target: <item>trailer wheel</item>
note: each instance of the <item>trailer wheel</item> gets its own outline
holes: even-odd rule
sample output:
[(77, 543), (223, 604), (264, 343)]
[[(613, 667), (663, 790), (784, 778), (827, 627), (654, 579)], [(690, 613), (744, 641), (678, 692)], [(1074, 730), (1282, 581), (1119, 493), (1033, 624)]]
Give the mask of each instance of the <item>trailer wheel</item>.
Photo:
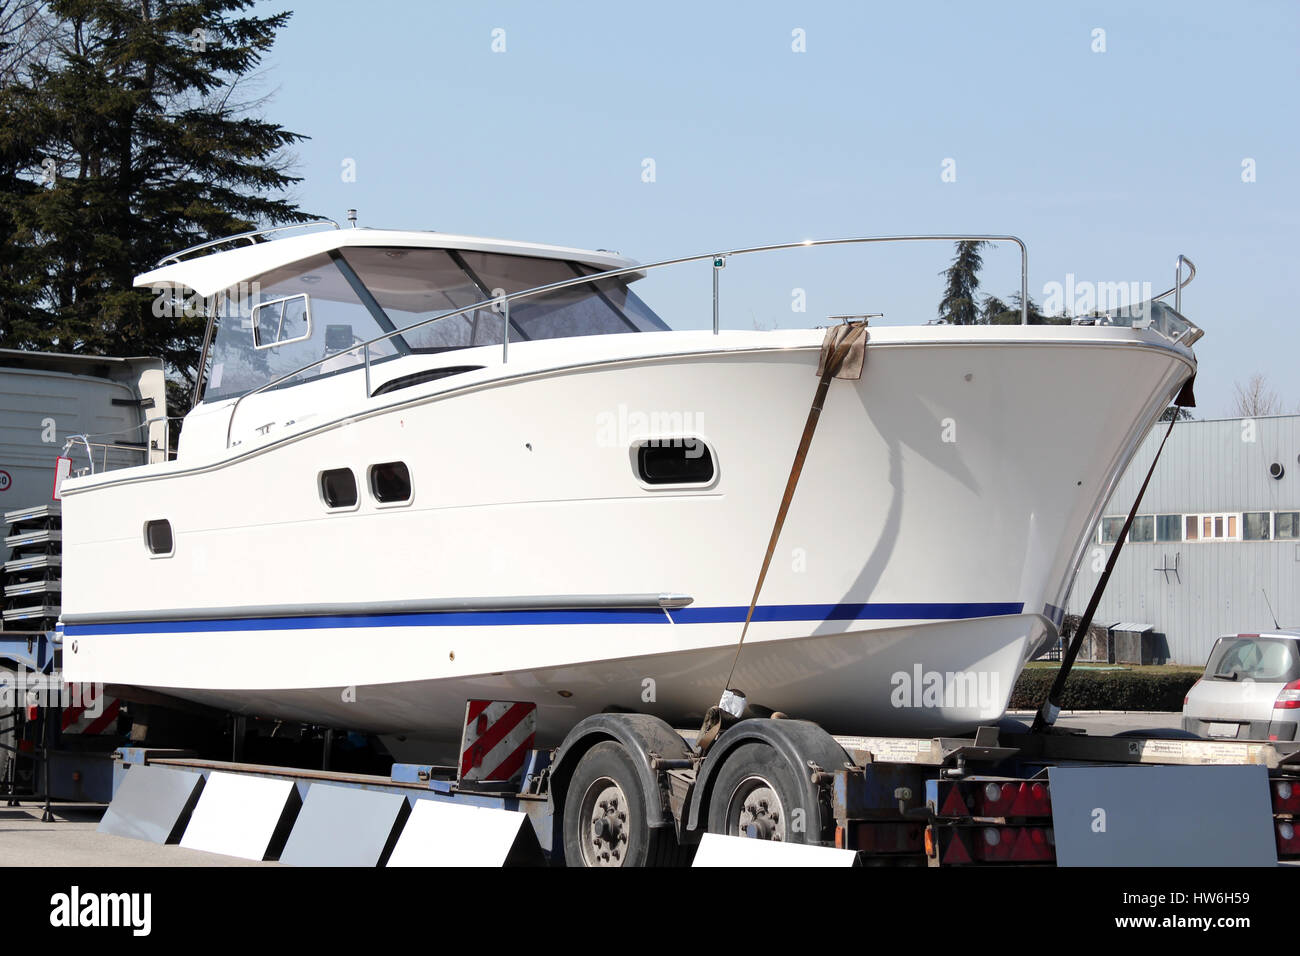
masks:
[(713, 784), (708, 811), (708, 832), (730, 836), (791, 843), (819, 843), (822, 826), (821, 806), (807, 806), (807, 788), (796, 772), (776, 749), (763, 743), (751, 742), (740, 746), (727, 757)]
[(676, 865), (684, 861), (687, 849), (679, 847), (671, 827), (649, 827), (646, 800), (634, 760), (620, 744), (606, 740), (596, 744), (582, 756), (573, 773), (564, 803), (563, 826), (565, 861), (568, 866), (597, 867), (635, 867)]

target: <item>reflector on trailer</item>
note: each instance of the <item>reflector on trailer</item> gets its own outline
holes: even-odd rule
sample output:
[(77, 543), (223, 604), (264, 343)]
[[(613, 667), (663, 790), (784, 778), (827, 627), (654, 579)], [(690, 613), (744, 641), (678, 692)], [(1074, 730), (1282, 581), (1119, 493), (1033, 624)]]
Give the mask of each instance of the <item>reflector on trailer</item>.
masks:
[[(964, 801), (958, 786), (954, 783), (948, 783), (946, 787), (947, 793), (943, 796), (940, 808), (937, 815), (948, 817), (969, 817), (971, 813), (969, 808)], [(942, 781), (939, 787), (944, 787)]]
[(954, 865), (967, 864), (973, 862), (971, 854), (966, 845), (963, 831), (956, 828), (943, 828), (937, 832), (936, 837), (940, 848), (939, 857), (940, 862), (945, 865)]
[(762, 867), (846, 867), (857, 865), (857, 855), (855, 851), (803, 844), (795, 844), (713, 834), (704, 834), (691, 865), (697, 867), (726, 867), (739, 866)]
[(462, 755), (458, 775), (460, 783), (487, 784), (506, 784), (521, 777), (527, 755), (535, 746), (536, 704), (529, 702), (468, 700), (461, 746)]

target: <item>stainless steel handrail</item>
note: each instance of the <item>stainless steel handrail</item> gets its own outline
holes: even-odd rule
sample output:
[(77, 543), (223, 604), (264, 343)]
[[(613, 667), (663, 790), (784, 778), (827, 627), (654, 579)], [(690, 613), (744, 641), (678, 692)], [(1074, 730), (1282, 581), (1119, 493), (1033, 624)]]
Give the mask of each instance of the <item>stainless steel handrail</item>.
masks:
[[(687, 263), (708, 260), (714, 260), (715, 305), (714, 334), (718, 333), (716, 284), (721, 262), (732, 256), (807, 247), (915, 241), (974, 241), (1013, 242), (1019, 247), (1021, 255), (1021, 324), (1028, 325), (1027, 247), (1020, 238), (1010, 235), (910, 235), (904, 236), (863, 237), (801, 241), (741, 248), (729, 251), (675, 258), (582, 276), (493, 297), (450, 312), (424, 319), (323, 357), (238, 396), (232, 406), (227, 428), (226, 447), (230, 446), (236, 412), (245, 399), (277, 386), (340, 355), (364, 349), (367, 372), (369, 371), (369, 346), (430, 324), (499, 305), (506, 319), (502, 347), (503, 364), (507, 359), (509, 342), (509, 303), (514, 300), (550, 293), (575, 286)], [(370, 391), (367, 382), (367, 398)]]
[[(150, 417), (135, 426), (104, 433), (81, 433), (67, 436), (62, 452), (67, 456), (75, 445), (80, 444), (85, 448), (91, 473), (95, 474), (95, 463), (91, 449), (102, 449), (101, 470), (107, 470), (107, 450), (114, 449), (143, 454), (146, 463), (152, 463), (154, 452), (162, 452), (164, 462), (170, 459), (171, 452), (170, 425), (171, 420), (184, 420), (181, 416), (164, 416)], [(116, 441), (95, 441), (94, 439), (106, 438), (140, 430), (145, 428), (145, 439), (143, 444), (133, 444)], [(164, 426), (164, 441), (161, 447), (152, 444), (152, 426), (161, 422)]]
[(124, 451), (140, 454), (144, 457), (144, 463), (148, 463), (153, 449), (146, 445), (136, 445), (113, 442), (99, 442), (91, 441), (89, 435), (70, 435), (65, 441), (64, 450), (65, 456), (69, 453), (73, 446), (79, 443), (84, 447), (87, 455), (89, 470), (92, 475), (96, 473), (96, 466), (92, 449), (102, 450), (99, 472), (108, 471), (107, 458), (109, 449)]
[[(1181, 290), (1193, 281), (1196, 275), (1196, 268), (1193, 261), (1181, 254), (1177, 258), (1175, 284), (1172, 288), (1152, 297), (1153, 302), (1167, 297), (1171, 294), (1175, 296), (1175, 302), (1174, 309), (1181, 314)], [(1189, 269), (1188, 274), (1185, 281), (1182, 276), (1184, 264)]]
[(337, 230), (341, 229), (338, 223), (331, 219), (319, 219), (307, 222), (288, 224), (249, 231), (204, 242), (181, 250), (167, 256), (155, 263), (155, 268), (174, 262), (179, 262), (182, 257), (198, 251), (231, 242), (247, 239), (252, 245), (257, 237), (288, 230), (326, 225), (330, 225)]

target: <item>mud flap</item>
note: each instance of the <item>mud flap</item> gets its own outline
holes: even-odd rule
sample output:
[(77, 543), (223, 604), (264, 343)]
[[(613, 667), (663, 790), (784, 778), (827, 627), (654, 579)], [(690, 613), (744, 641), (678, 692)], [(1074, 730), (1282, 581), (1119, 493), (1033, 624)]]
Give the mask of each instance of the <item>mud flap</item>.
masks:
[(1056, 856), (1058, 866), (1274, 866), (1278, 863), (1267, 770), (1261, 766), (1114, 766), (1098, 767), (1052, 768), (1049, 773)]

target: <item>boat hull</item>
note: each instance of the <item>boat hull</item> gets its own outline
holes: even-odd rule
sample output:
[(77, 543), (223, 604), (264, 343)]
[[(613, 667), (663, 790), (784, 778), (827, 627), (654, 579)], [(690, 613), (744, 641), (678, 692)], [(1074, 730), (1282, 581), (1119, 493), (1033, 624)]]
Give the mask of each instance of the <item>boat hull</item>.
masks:
[[(312, 425), (256, 436), (258, 422), (281, 421), (292, 390), (260, 395), (240, 409), (233, 450), (194, 451), (205, 422), (196, 418), (186, 461), (83, 479), (65, 489), (65, 672), (68, 679), (136, 686), (247, 713), (361, 730), (458, 738), (467, 697), (522, 699), (539, 703), (539, 744), (554, 743), (582, 717), (608, 708), (647, 711), (673, 721), (693, 719), (718, 700), (815, 385), (818, 332), (610, 336), (559, 362), (563, 342), (523, 343), (509, 365), (357, 405), (346, 376), (315, 386), (323, 412)], [(1071, 580), (1108, 494), (1147, 430), (1195, 366), (1189, 351), (1141, 330), (1016, 328), (875, 330), (861, 381), (834, 381), (732, 685), (758, 704), (845, 731), (939, 734), (1000, 716), (1024, 660), (1054, 637)], [(381, 505), (364, 493), (354, 511), (327, 512), (316, 488), (321, 470), (350, 466), (362, 482), (371, 463), (407, 462), (415, 492), (404, 506)], [(706, 441), (716, 464), (714, 479), (696, 487), (647, 485), (636, 478), (634, 446), (641, 440), (679, 437)], [(143, 522), (163, 518), (173, 524), (175, 551), (153, 558), (141, 544)], [(629, 606), (628, 595), (686, 594), (686, 607)], [(955, 704), (947, 674), (980, 694), (974, 706)], [(229, 411), (207, 411), (225, 430)], [(556, 595), (585, 595), (570, 609)]]

